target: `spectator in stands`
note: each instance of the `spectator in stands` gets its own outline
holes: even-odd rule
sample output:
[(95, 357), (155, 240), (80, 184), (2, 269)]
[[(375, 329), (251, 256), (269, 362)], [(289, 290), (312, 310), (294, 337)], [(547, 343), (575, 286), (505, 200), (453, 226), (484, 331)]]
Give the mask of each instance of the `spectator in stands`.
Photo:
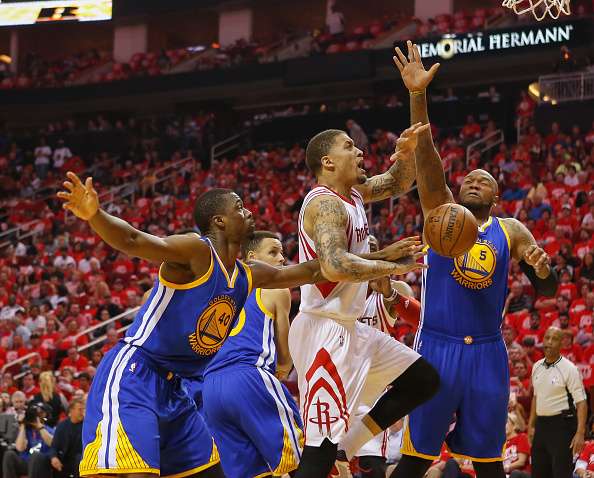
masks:
[(512, 285), (510, 291), (506, 300), (506, 313), (515, 313), (522, 312), (527, 313), (530, 311), (532, 304), (532, 300), (528, 295), (524, 293), (524, 289), (521, 283), (516, 281)]
[(326, 17), (326, 25), (329, 34), (335, 37), (340, 37), (344, 32), (345, 27), (344, 16), (338, 9), (334, 2), (337, 0), (330, 0), (328, 3), (328, 9)]
[(30, 478), (49, 478), (50, 474), (48, 455), (53, 438), (54, 430), (43, 423), (42, 419), (43, 411), (39, 405), (33, 404), (28, 407), (24, 416), (19, 422), (19, 428), (15, 444), (17, 450), (9, 450), (4, 454), (2, 466), (3, 472), (3, 478), (18, 478), (22, 475), (26, 475)]
[(12, 407), (8, 408), (4, 413), (11, 414), (19, 420), (23, 418), (26, 408), (26, 396), (22, 391), (18, 390), (13, 393), (11, 397), (11, 401)]
[(113, 347), (119, 342), (118, 334), (116, 330), (113, 326), (109, 328), (108, 329), (106, 335), (106, 340), (102, 348), (101, 347), (101, 351), (105, 354)]
[[(22, 390), (25, 394), (28, 400), (34, 397), (39, 392), (39, 388), (35, 382), (35, 378), (32, 372), (28, 371), (23, 377), (22, 382)], [(25, 367), (22, 368), (25, 369)]]
[(68, 147), (64, 143), (64, 139), (58, 139), (57, 146), (53, 153), (53, 168), (59, 171), (61, 171), (66, 161), (72, 157), (72, 153)]
[(77, 478), (79, 475), (79, 464), (82, 454), (82, 422), (84, 418), (85, 410), (85, 405), (84, 400), (77, 398), (73, 398), (68, 409), (68, 418), (58, 424), (52, 443), (52, 447), (50, 452), (51, 464), (55, 471), (54, 473), (57, 478)]
[(368, 151), (369, 142), (368, 138), (361, 126), (352, 119), (348, 119), (346, 123), (347, 131), (356, 146), (360, 149), (364, 151)]
[(529, 459), (531, 452), (527, 434), (522, 429), (519, 425), (517, 418), (510, 414), (507, 421), (506, 428), (506, 440), (504, 456), (504, 471), (511, 478), (530, 478), (530, 468)]
[(21, 305), (17, 304), (16, 296), (13, 294), (8, 297), (8, 302), (5, 306), (0, 309), (0, 320), (9, 320), (13, 319), (17, 311), (24, 311), (24, 309)]
[(481, 128), (479, 124), (475, 121), (474, 116), (468, 114), (467, 118), (466, 123), (463, 127), (460, 134), (461, 139), (466, 143), (471, 142), (479, 138), (481, 134)]
[(43, 403), (49, 406), (50, 413), (48, 415), (46, 423), (51, 427), (55, 427), (57, 424), (61, 414), (65, 412), (65, 400), (63, 396), (57, 392), (56, 380), (54, 374), (48, 370), (40, 374), (39, 378), (40, 388), (40, 392), (33, 397), (33, 401), (36, 403)]
[(88, 367), (89, 363), (87, 358), (79, 353), (76, 347), (70, 347), (68, 350), (68, 355), (62, 361), (60, 368), (61, 369), (68, 367), (80, 372)]
[(78, 379), (78, 387), (77, 391), (79, 390), (83, 392), (83, 397), (87, 398), (86, 397), (90, 389), (91, 383), (91, 377), (89, 373), (85, 372), (79, 374)]
[(46, 138), (41, 137), (39, 146), (36, 147), (34, 151), (35, 159), (35, 170), (38, 177), (44, 180), (49, 170), (50, 164), (50, 159), (52, 152), (51, 148), (47, 144)]

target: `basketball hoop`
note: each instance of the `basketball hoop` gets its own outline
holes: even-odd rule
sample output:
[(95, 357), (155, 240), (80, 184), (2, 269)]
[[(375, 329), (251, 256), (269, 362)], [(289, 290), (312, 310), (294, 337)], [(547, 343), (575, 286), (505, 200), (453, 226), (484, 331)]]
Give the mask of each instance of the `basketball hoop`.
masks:
[(542, 21), (547, 15), (556, 20), (561, 14), (570, 15), (570, 0), (503, 0), (502, 6), (513, 10), (516, 14), (521, 15), (531, 11), (538, 21)]

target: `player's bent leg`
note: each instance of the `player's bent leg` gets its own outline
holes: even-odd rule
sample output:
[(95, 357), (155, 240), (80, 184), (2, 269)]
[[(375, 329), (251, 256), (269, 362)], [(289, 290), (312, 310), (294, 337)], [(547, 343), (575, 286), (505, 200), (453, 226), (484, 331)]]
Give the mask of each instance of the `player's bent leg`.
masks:
[(423, 478), (433, 461), (415, 456), (403, 455), (395, 470), (391, 473), (390, 478)]
[(337, 445), (326, 439), (318, 446), (305, 446), (302, 453), (301, 462), (293, 478), (327, 478), (336, 459)]
[(477, 478), (505, 478), (506, 476), (503, 466), (503, 462), (499, 461), (495, 462), (477, 462), (473, 461), (473, 467), (476, 473)]
[(144, 474), (158, 475), (160, 471), (160, 456), (158, 411), (160, 407), (160, 397), (166, 387), (163, 379), (129, 345), (119, 344), (105, 356), (98, 368), (88, 397), (82, 435), (83, 447), (83, 454), (79, 467), (80, 476)]
[(418, 406), (432, 398), (438, 392), (440, 384), (440, 378), (435, 368), (424, 359), (420, 357), (403, 373), (390, 384), (391, 388), (383, 394), (368, 414), (379, 427), (384, 430), (406, 415)]

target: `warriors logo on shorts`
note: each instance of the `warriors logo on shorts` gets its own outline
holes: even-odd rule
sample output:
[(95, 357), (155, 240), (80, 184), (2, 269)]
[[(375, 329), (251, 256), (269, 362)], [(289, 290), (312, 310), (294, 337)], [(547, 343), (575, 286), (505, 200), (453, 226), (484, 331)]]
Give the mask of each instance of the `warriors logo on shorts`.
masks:
[(236, 310), (236, 305), (234, 300), (230, 296), (222, 295), (210, 301), (209, 305), (199, 317), (196, 323), (196, 330), (188, 337), (190, 345), (193, 351), (200, 355), (211, 355), (217, 352), (221, 347), (228, 336), (232, 325)]

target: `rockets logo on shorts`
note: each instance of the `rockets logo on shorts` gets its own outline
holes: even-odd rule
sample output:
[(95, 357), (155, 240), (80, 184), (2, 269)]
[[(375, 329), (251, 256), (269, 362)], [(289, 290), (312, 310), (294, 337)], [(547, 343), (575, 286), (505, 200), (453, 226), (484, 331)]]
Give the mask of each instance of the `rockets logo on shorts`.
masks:
[(330, 411), (331, 408), (329, 403), (321, 401), (319, 396), (316, 401), (313, 405), (316, 411), (314, 415), (309, 419), (310, 422), (318, 425), (319, 433), (323, 435), (331, 436), (331, 424), (338, 421), (339, 417), (335, 416), (331, 416)]
[(227, 295), (223, 295), (211, 300), (208, 306), (199, 317), (196, 323), (196, 329), (188, 338), (192, 350), (199, 355), (211, 355), (217, 352), (222, 346), (230, 332), (236, 310), (236, 305), (234, 300)]

